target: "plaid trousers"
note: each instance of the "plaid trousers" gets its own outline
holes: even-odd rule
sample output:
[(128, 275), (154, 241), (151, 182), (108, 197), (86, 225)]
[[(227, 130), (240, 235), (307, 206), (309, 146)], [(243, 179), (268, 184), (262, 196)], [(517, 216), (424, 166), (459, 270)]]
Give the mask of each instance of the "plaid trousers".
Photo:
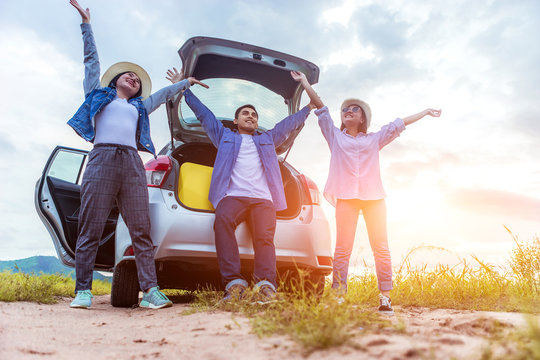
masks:
[(132, 241), (135, 257), (140, 288), (146, 290), (157, 285), (153, 243), (150, 236), (149, 202), (145, 171), (142, 161), (135, 149), (128, 146), (112, 144), (96, 144), (89, 154), (89, 159), (83, 177), (81, 188), (81, 207), (79, 215), (79, 234), (76, 247), (76, 286), (75, 291), (92, 289), (92, 274), (99, 245), (106, 221), (115, 201), (118, 205), (120, 213), (127, 226)]

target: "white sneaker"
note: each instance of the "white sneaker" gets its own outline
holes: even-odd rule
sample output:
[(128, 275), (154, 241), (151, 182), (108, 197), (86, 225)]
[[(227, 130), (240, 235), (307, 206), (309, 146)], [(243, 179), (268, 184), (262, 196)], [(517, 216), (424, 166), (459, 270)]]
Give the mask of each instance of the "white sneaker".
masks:
[(391, 299), (388, 297), (384, 295), (380, 294), (379, 296), (380, 298), (380, 305), (378, 308), (379, 313), (386, 315), (392, 316), (394, 315), (394, 311), (391, 304)]

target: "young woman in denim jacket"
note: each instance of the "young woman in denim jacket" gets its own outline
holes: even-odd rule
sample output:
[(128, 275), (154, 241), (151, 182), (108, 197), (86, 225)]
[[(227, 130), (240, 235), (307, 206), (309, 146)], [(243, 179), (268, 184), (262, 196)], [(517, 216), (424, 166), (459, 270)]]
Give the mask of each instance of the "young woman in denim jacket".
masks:
[(132, 240), (140, 287), (143, 291), (143, 298), (139, 306), (156, 309), (172, 306), (172, 302), (158, 289), (154, 259), (153, 243), (150, 236), (149, 204), (145, 170), (137, 150), (146, 151), (156, 155), (151, 139), (148, 115), (155, 110), (170, 97), (194, 84), (205, 85), (194, 78), (183, 79), (176, 69), (167, 71), (167, 77), (173, 84), (151, 95), (151, 81), (144, 69), (133, 63), (123, 62), (112, 65), (99, 82), (100, 70), (99, 60), (90, 23), (90, 11), (81, 7), (76, 0), (69, 0), (82, 16), (81, 28), (83, 37), (85, 74), (84, 84), (85, 101), (68, 123), (80, 136), (94, 144), (94, 148), (90, 151), (81, 186), (81, 206), (79, 216), (79, 234), (76, 247), (76, 296), (70, 306), (74, 308), (89, 308), (92, 302), (91, 286), (93, 269), (99, 244), (107, 218), (115, 202), (128, 228)]
[[(427, 109), (419, 113), (403, 118), (399, 118), (382, 127), (378, 132), (368, 133), (371, 117), (371, 110), (367, 103), (358, 99), (346, 99), (341, 106), (341, 128), (335, 126), (327, 108), (321, 101), (317, 103), (315, 113), (318, 117), (321, 130), (331, 150), (331, 155), (329, 175), (324, 191), (325, 198), (336, 208), (336, 246), (333, 263), (333, 282), (332, 287), (342, 293), (346, 293), (349, 261), (354, 242), (355, 234), (360, 211), (362, 211), (375, 261), (380, 297), (379, 312), (392, 314), (393, 312), (389, 295), (393, 286), (391, 260), (387, 239), (385, 193), (381, 181), (379, 159), (379, 151), (399, 136), (405, 127), (426, 116), (439, 117), (442, 110)], [(308, 94), (314, 90), (307, 84), (306, 90)]]

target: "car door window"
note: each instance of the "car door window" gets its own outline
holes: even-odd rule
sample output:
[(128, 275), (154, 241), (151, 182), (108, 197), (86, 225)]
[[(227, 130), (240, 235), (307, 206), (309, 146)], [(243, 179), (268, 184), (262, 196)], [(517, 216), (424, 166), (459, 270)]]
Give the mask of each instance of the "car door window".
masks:
[(80, 184), (81, 176), (83, 169), (84, 161), (86, 157), (86, 154), (75, 152), (71, 152), (67, 150), (56, 152), (56, 155), (49, 168), (47, 175), (61, 180), (75, 184)]

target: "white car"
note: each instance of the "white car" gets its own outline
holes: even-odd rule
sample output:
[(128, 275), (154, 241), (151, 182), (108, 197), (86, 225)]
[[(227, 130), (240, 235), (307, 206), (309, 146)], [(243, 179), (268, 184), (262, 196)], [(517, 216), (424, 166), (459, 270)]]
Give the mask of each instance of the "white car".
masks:
[[(164, 146), (158, 156), (145, 164), (148, 182), (152, 239), (154, 243), (158, 285), (163, 289), (195, 289), (209, 285), (222, 289), (216, 255), (213, 226), (214, 211), (207, 198), (211, 172), (217, 151), (180, 94), (165, 103), (171, 132), (171, 141)], [(237, 107), (247, 103), (255, 105), (259, 114), (259, 131), (270, 129), (280, 120), (299, 109), (302, 87), (289, 76), (291, 70), (304, 72), (311, 84), (318, 82), (318, 66), (300, 58), (252, 45), (208, 37), (195, 37), (188, 40), (179, 51), (186, 75), (205, 81), (211, 88), (195, 87), (191, 89), (225, 126), (233, 127), (232, 118)], [(299, 278), (298, 273), (307, 274), (306, 286), (321, 292), (325, 278), (332, 270), (332, 254), (329, 224), (320, 205), (321, 197), (316, 185), (312, 181), (295, 169), (281, 156), (279, 160), (288, 208), (277, 213), (277, 223), (275, 237), (278, 276), (287, 285)], [(59, 258), (66, 265), (74, 267), (80, 203), (80, 184), (87, 157), (87, 151), (57, 146), (52, 153), (36, 186), (35, 197), (36, 209), (52, 238)], [(117, 208), (111, 211), (97, 254), (95, 270), (113, 271), (111, 302), (113, 306), (130, 307), (138, 302), (139, 287), (130, 236)], [(243, 222), (236, 231), (242, 264), (247, 279), (251, 278), (254, 254), (250, 233)], [(280, 156), (288, 151), (302, 127), (293, 132), (285, 143), (276, 150)]]

